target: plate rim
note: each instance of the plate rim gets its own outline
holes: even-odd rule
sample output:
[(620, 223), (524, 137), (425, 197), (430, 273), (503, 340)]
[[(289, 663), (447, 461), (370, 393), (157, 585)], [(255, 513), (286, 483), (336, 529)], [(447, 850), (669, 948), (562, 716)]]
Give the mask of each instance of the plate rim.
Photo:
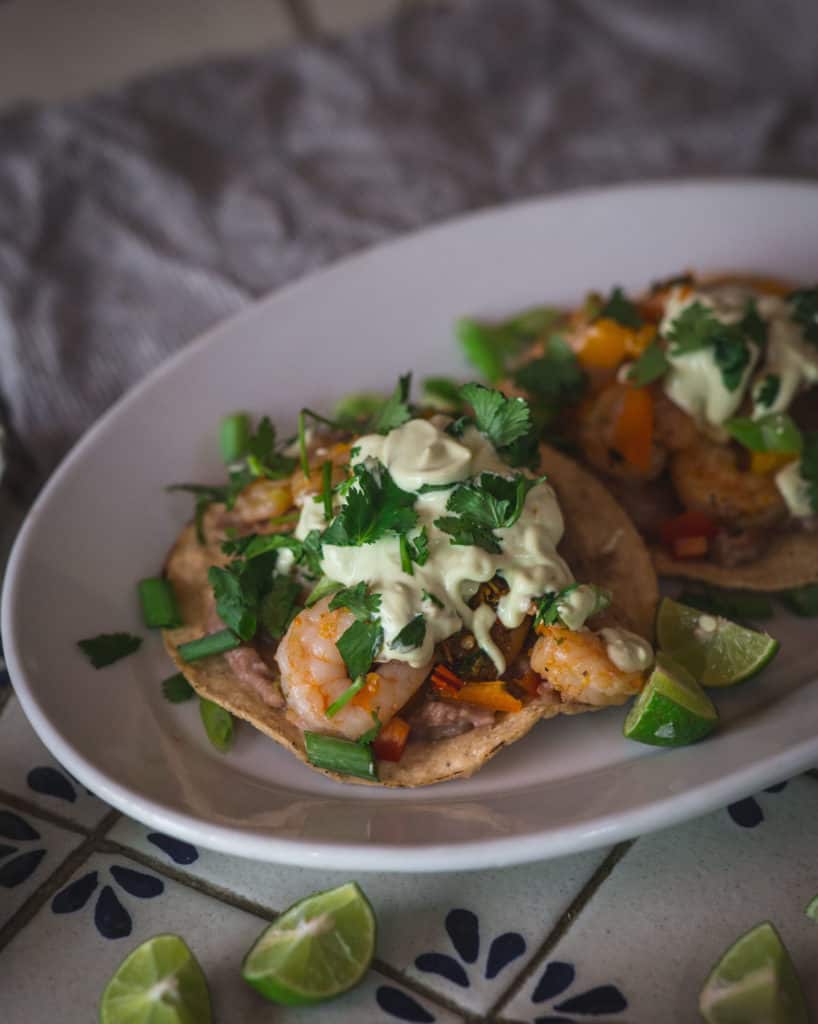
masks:
[(350, 843), (275, 836), (264, 830), (221, 825), (190, 813), (165, 809), (161, 803), (109, 778), (60, 734), (29, 688), (17, 646), (13, 599), (29, 541), (52, 494), (71, 473), (74, 465), (114, 419), (164, 376), (195, 354), (217, 343), (220, 337), (246, 318), (256, 317), (267, 304), (320, 285), (322, 278), (442, 233), (458, 229), (464, 224), (523, 211), (527, 207), (579, 203), (616, 194), (625, 203), (629, 194), (649, 192), (712, 191), (804, 192), (818, 197), (818, 182), (800, 177), (731, 177), (693, 176), (579, 188), (518, 199), (465, 212), (362, 248), (267, 293), (197, 335), (122, 394), (77, 440), (51, 473), (28, 512), (18, 532), (5, 569), (0, 612), (5, 659), (20, 706), (40, 739), (60, 763), (106, 803), (146, 824), (217, 851), (258, 860), (327, 869), (387, 872), (473, 870), (521, 864), (595, 848), (665, 828), (721, 807), (764, 786), (779, 782), (815, 764), (818, 757), (818, 736), (685, 791), (576, 824), (544, 828), (530, 834), (413, 846), (396, 843)]

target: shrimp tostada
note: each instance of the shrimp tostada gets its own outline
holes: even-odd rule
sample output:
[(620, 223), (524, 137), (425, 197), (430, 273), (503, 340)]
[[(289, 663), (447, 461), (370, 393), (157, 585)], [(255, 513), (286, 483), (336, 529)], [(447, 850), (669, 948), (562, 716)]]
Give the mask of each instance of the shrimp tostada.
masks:
[(165, 567), (186, 625), (164, 632), (168, 651), (197, 693), (247, 720), (308, 764), (341, 781), (369, 781), (391, 786), (417, 786), (470, 775), (503, 747), (526, 734), (539, 719), (623, 703), (641, 690), (653, 657), (650, 643), (657, 596), (656, 578), (647, 550), (621, 507), (591, 475), (552, 449), (538, 446), (527, 402), (475, 384), (463, 386), (464, 416), (419, 415), (407, 404), (408, 379), (403, 377), (395, 393), (367, 422), (330, 421), (304, 410), (292, 449), (276, 450), (269, 421), (248, 437), (245, 417), (226, 420), (233, 457), (240, 454), (227, 487), (184, 486), (197, 494), (197, 515), (171, 550)]
[[(491, 377), (506, 374), (505, 391), (529, 396), (534, 414), (548, 425), (559, 421), (564, 441), (607, 484), (651, 544), (659, 574), (692, 578), (726, 586), (772, 591), (818, 580), (818, 380), (818, 287), (798, 288), (769, 279), (733, 276), (698, 280), (689, 274), (655, 286), (632, 299), (617, 287), (606, 299), (593, 293), (575, 313), (537, 310), (496, 326), (461, 322), (461, 339)], [(521, 353), (509, 371), (497, 354), (516, 345)]]

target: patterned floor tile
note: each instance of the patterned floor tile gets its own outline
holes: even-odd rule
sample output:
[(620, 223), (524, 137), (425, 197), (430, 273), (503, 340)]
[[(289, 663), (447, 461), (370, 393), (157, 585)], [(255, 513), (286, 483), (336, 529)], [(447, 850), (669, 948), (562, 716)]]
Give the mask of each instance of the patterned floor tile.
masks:
[(4, 925), (38, 887), (46, 880), (72, 849), (82, 842), (82, 837), (0, 804), (0, 928)]
[[(379, 957), (469, 1011), (484, 1012), (498, 999), (608, 852), (596, 852), (508, 870), (425, 875), (363, 875), (357, 878), (374, 905), (379, 923)], [(152, 831), (123, 818), (108, 837), (268, 909), (281, 910), (305, 894), (348, 881), (348, 874), (267, 865), (212, 853)]]
[(107, 805), (97, 799), (56, 761), (45, 748), (28, 722), (17, 700), (12, 697), (0, 716), (0, 789), (88, 828), (95, 826), (109, 809)]
[(767, 918), (776, 925), (793, 956), (813, 1010), (818, 1009), (818, 973), (813, 969), (818, 951), (818, 927), (803, 914), (804, 905), (818, 890), (818, 780), (800, 778), (686, 825), (640, 839), (619, 864), (564, 937), (502, 1013), (503, 1019), (531, 1022), (601, 1019), (636, 1024), (648, 1021), (692, 1021), (697, 1019), (697, 996), (712, 965), (739, 935)]
[(315, 1010), (290, 1011), (268, 1005), (239, 978), (242, 958), (265, 924), (249, 913), (229, 907), (173, 881), (169, 881), (123, 857), (97, 854), (88, 860), (2, 953), (4, 1024), (28, 1024), (32, 1021), (58, 1021), (62, 1024), (86, 1024), (95, 1017), (98, 1000), (107, 981), (122, 959), (137, 945), (154, 934), (172, 932), (185, 937), (201, 963), (210, 984), (215, 1019), (221, 1024), (245, 1024), (249, 1021), (282, 1024), (309, 1024), (318, 1020), (329, 1024), (408, 1021), (449, 1023), (459, 1019), (372, 972), (354, 992), (321, 1008), (318, 1018)]

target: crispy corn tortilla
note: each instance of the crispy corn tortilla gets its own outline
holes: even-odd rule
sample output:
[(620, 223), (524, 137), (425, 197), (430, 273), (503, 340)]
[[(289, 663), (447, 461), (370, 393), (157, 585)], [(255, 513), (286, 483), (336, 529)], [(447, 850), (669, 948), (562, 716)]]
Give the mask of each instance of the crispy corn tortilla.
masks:
[(818, 582), (818, 535), (794, 531), (775, 536), (764, 554), (753, 562), (732, 567), (723, 566), (701, 559), (680, 560), (674, 558), (663, 548), (657, 546), (652, 549), (653, 560), (658, 573), (662, 576), (695, 580), (720, 587), (773, 592)]
[[(609, 624), (617, 624), (650, 638), (658, 596), (656, 576), (646, 548), (623, 510), (598, 481), (569, 459), (546, 447), (542, 448), (543, 468), (558, 494), (567, 529), (560, 549), (579, 581), (593, 581), (614, 593), (614, 613), (606, 613)], [(177, 646), (205, 634), (209, 607), (208, 567), (225, 561), (217, 547), (199, 545), (192, 524), (185, 529), (167, 558), (166, 573), (174, 587), (185, 627), (163, 632), (169, 654), (200, 696), (208, 698), (259, 729), (308, 764), (301, 729), (288, 720), (285, 709), (270, 708), (255, 692), (239, 684), (222, 655), (187, 664), (178, 655)], [(524, 736), (541, 719), (593, 710), (593, 706), (535, 700), (520, 711), (499, 716), (496, 723), (446, 740), (409, 742), (399, 763), (379, 762), (379, 783), (386, 786), (415, 787), (471, 775), (505, 746)], [(343, 782), (372, 784), (365, 780), (323, 770), (323, 774)]]

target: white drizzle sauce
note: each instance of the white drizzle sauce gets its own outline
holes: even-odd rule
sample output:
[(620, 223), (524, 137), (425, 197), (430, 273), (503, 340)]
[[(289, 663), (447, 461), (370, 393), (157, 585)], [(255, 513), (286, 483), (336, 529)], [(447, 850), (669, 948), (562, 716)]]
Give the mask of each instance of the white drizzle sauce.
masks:
[(653, 649), (650, 644), (640, 636), (624, 629), (616, 628), (603, 628), (600, 632), (608, 657), (613, 664), (622, 671), (628, 673), (647, 670), (653, 663), (654, 659)]

